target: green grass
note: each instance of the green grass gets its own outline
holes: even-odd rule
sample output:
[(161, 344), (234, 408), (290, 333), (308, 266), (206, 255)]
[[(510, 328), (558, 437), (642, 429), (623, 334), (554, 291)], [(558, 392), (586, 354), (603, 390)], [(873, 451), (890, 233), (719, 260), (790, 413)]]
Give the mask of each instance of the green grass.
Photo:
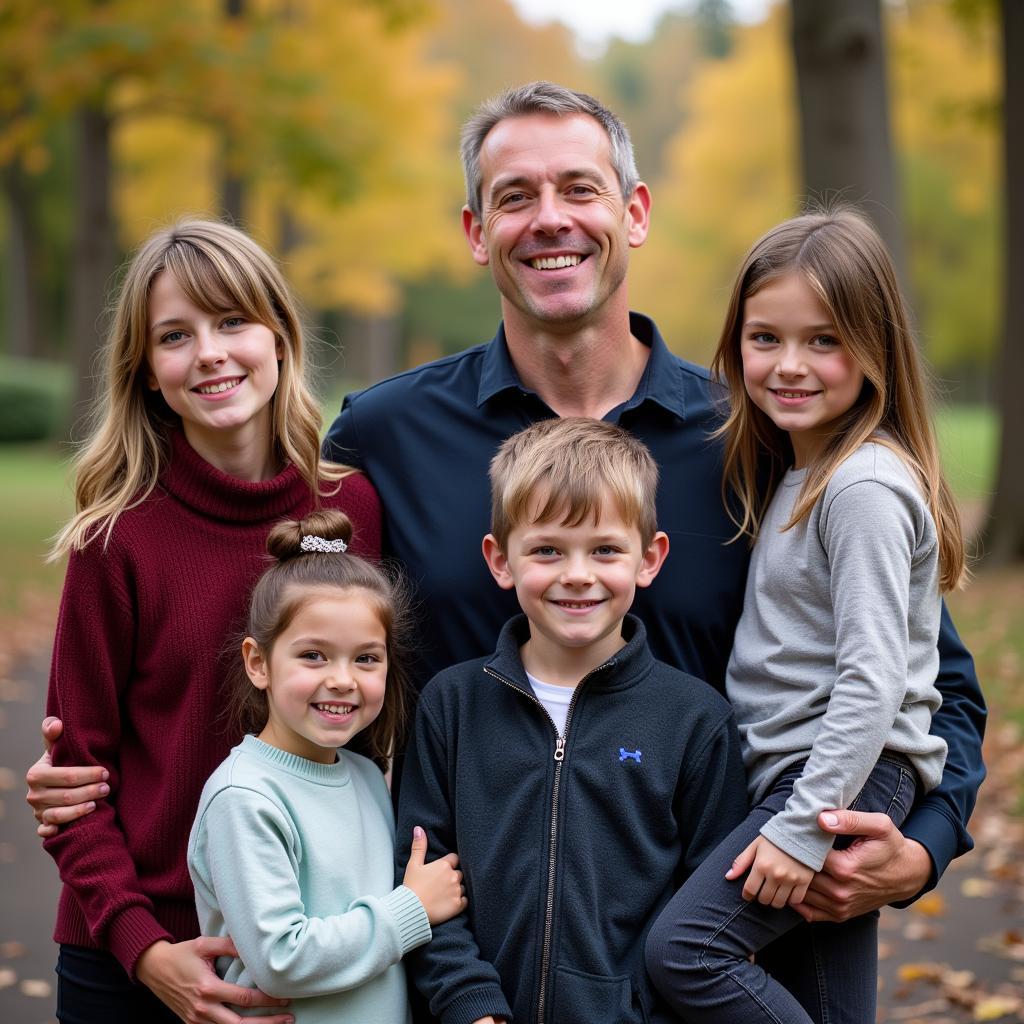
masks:
[(944, 472), (957, 498), (962, 502), (986, 501), (990, 496), (994, 482), (997, 434), (997, 417), (994, 410), (986, 406), (948, 406), (939, 410), (936, 422)]
[(44, 444), (0, 445), (0, 491), (4, 496), (0, 509), (0, 574), (4, 582), (0, 592), (0, 613), (16, 612), (22, 605), (25, 596), (29, 591), (57, 592), (63, 577), (63, 565), (44, 565), (49, 540), (73, 511), (73, 500), (62, 455), (55, 446)]

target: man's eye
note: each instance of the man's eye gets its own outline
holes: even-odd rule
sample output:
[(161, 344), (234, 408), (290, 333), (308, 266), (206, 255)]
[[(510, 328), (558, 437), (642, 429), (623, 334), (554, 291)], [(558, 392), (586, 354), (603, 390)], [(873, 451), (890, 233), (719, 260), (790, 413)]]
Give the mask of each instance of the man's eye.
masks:
[(594, 190), (591, 186), (585, 185), (573, 185), (568, 189), (568, 194), (574, 197), (588, 197), (594, 194)]

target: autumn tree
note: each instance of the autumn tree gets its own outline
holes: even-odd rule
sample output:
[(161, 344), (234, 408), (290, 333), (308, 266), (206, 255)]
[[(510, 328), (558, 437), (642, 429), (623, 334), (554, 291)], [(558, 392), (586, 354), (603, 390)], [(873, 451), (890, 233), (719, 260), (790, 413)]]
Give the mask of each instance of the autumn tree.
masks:
[(998, 55), (999, 37), (994, 8), (967, 22), (950, 5), (916, 1), (888, 13), (888, 30), (893, 134), (897, 149), (909, 252), (909, 275), (919, 333), (930, 362), (960, 400), (978, 400), (986, 395), (997, 342), (1000, 219), (998, 98), (1001, 92)]
[(796, 76), (800, 131), (800, 150), (805, 194), (812, 202), (839, 196), (859, 204), (877, 225), (899, 268), (905, 268), (901, 206), (891, 142), (885, 49), (880, 0), (791, 0), (791, 34)]
[(706, 363), (715, 348), (732, 282), (741, 256), (759, 234), (797, 209), (796, 129), (791, 100), (793, 81), (787, 46), (785, 12), (777, 7), (764, 23), (736, 27), (728, 57), (704, 62), (696, 69), (681, 98), (677, 129), (667, 142), (663, 173), (650, 181), (653, 194), (652, 227), (647, 243), (633, 255), (630, 282), (630, 305), (654, 316), (671, 348), (689, 358)]
[(182, 5), (147, 5), (134, 0), (69, 0), (61, 5), (35, 4), (28, 0), (10, 0), (5, 6), (0, 61), (4, 76), (17, 75), (17, 90), (0, 89), (0, 165), (16, 171), (39, 149), (57, 124), (70, 123), (73, 140), (74, 185), (69, 332), (77, 386), (76, 407), (80, 410), (92, 394), (93, 364), (107, 290), (116, 265), (118, 249), (111, 206), (111, 137), (117, 115), (112, 102), (119, 81), (155, 76), (171, 92), (179, 76), (200, 80), (199, 71), (210, 66), (210, 53), (199, 42), (195, 13)]
[(5, 10), (4, 56), (23, 53), (20, 96), (25, 116), (9, 102), (15, 90), (0, 90), (0, 165), (10, 165), (32, 149), (53, 124), (73, 121), (78, 128), (72, 338), (82, 399), (87, 395), (104, 300), (120, 247), (132, 245), (156, 226), (184, 213), (220, 214), (228, 202), (238, 217), (244, 181), (246, 223), (284, 256), (308, 301), (317, 307), (347, 303), (375, 310), (398, 303), (397, 280), (444, 262), (444, 248), (432, 243), (438, 218), (438, 149), (447, 130), (447, 100), (453, 76), (425, 58), (424, 9), (416, 0), (289, 0), (183, 0), (173, 5), (147, 5), (137, 0), (72, 0), (59, 6), (12, 0)]
[(407, 335), (409, 362), (418, 362), (488, 340), (500, 317), (500, 307), (489, 273), (472, 263), (462, 235), (458, 213), (465, 199), (458, 149), (459, 128), (479, 102), (505, 88), (538, 79), (550, 79), (568, 87), (593, 92), (598, 89), (593, 67), (577, 54), (570, 31), (556, 22), (540, 25), (527, 24), (519, 16), (510, 0), (436, 0), (436, 17), (429, 27), (429, 54), (458, 75), (450, 109), (449, 127), (437, 168), (448, 176), (442, 194), (445, 216), (436, 238), (451, 247), (449, 261), (437, 261), (435, 271), (405, 287), (406, 300), (401, 330)]
[(9, 353), (24, 357), (40, 356), (46, 348), (47, 310), (41, 285), (46, 269), (47, 248), (41, 205), (36, 183), (50, 165), (49, 139), (40, 129), (33, 97), (24, 85), (30, 78), (34, 55), (44, 43), (51, 18), (44, 5), (26, 5), (12, 1), (0, 6), (0, 179), (5, 227), (4, 279), (2, 292), (3, 330)]
[(1024, 559), (1024, 404), (1021, 400), (1024, 378), (1024, 293), (1019, 285), (1024, 279), (1024, 6), (1017, 0), (1001, 0), (1000, 9), (1003, 40), (1004, 101), (1003, 106), (1005, 197), (1005, 268), (1003, 338), (997, 373), (997, 401), (1001, 422), (1001, 435), (994, 495), (984, 536), (983, 550), (992, 563), (1019, 562)]

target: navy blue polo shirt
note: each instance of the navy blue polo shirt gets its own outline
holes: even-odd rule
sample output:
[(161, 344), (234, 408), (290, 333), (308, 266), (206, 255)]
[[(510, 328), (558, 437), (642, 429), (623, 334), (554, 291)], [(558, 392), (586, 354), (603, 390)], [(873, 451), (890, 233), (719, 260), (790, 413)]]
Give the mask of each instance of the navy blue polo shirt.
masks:
[[(490, 653), (503, 624), (518, 610), (514, 592), (502, 591), (492, 579), (480, 551), (490, 524), (489, 463), (501, 441), (536, 421), (556, 414), (518, 379), (501, 327), (492, 342), (417, 368), (348, 396), (324, 443), (326, 457), (363, 468), (378, 490), (384, 511), (383, 540), (385, 554), (399, 560), (414, 583), (420, 621), (418, 684), (449, 665)], [(741, 608), (748, 553), (746, 542), (726, 543), (735, 531), (722, 505), (720, 447), (708, 438), (718, 416), (710, 398), (708, 372), (671, 354), (650, 318), (633, 314), (630, 330), (652, 350), (635, 395), (604, 418), (622, 425), (646, 443), (662, 470), (658, 496), (658, 525), (670, 538), (670, 554), (652, 588), (638, 591), (633, 611), (644, 621), (654, 656), (722, 688), (734, 629)]]
[[(481, 543), (490, 523), (488, 464), (501, 441), (533, 422), (556, 415), (536, 394), (522, 385), (510, 358), (502, 326), (488, 343), (413, 369), (348, 396), (324, 443), (324, 457), (361, 468), (376, 486), (383, 505), (383, 554), (400, 562), (413, 586), (419, 623), (414, 678), (418, 688), (444, 667), (493, 652), (502, 625), (519, 610), (514, 594), (496, 586), (482, 558)], [(654, 656), (723, 690), (725, 672), (742, 603), (749, 552), (744, 540), (727, 543), (736, 531), (721, 502), (721, 446), (709, 437), (721, 418), (708, 371), (671, 354), (650, 318), (631, 313), (630, 332), (652, 351), (634, 396), (605, 415), (645, 442), (659, 465), (658, 526), (670, 536), (670, 553), (652, 587), (638, 591), (632, 611), (643, 620)], [(944, 608), (939, 642), (940, 668), (936, 684), (944, 698), (931, 728), (950, 746), (942, 783), (917, 804), (901, 830), (927, 847), (936, 868), (930, 888), (952, 858), (972, 847), (966, 826), (985, 772), (981, 754), (985, 707), (972, 662)]]

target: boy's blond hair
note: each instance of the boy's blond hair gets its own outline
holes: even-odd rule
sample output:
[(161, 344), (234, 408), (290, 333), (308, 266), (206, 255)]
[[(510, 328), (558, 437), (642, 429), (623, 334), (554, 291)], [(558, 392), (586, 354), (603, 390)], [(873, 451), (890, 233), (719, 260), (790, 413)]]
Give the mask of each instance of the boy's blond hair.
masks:
[[(526, 522), (549, 522), (559, 517), (563, 526), (578, 526), (588, 518), (598, 518), (604, 501), (611, 500), (627, 525), (638, 527), (644, 549), (650, 545), (656, 531), (656, 502), (658, 467), (646, 446), (622, 428), (608, 422), (582, 417), (544, 419), (505, 440), (491, 462), (492, 534), (504, 552), (511, 530)], [(543, 501), (543, 507), (536, 509), (536, 501)]]

